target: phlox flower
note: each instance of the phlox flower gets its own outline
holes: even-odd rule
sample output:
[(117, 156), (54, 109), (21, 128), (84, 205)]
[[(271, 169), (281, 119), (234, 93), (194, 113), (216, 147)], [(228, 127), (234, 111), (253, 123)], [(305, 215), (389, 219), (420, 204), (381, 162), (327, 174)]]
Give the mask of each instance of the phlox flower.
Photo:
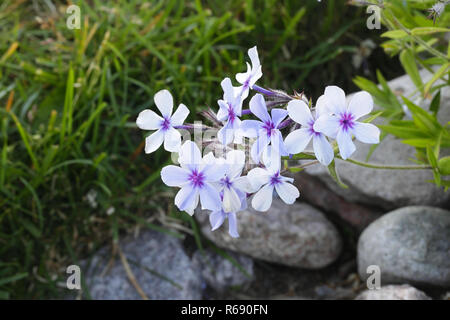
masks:
[(181, 211), (185, 211), (191, 215), (193, 215), (195, 209), (200, 201), (202, 209), (218, 210), (222, 207), (222, 203), (219, 192), (213, 184), (220, 181), (226, 173), (226, 164), (212, 163), (206, 160), (210, 156), (202, 158), (200, 150), (194, 142), (190, 141), (186, 141), (180, 149), (179, 158), (180, 167), (174, 165), (170, 165), (163, 168), (161, 172), (162, 181), (168, 186), (181, 188), (178, 192), (175, 198), (175, 204)]
[(247, 209), (247, 198), (246, 193), (251, 193), (255, 191), (246, 176), (241, 176), (243, 170), (245, 165), (245, 153), (240, 150), (233, 150), (228, 152), (225, 159), (216, 160), (216, 163), (222, 163), (226, 164), (226, 171), (224, 176), (219, 182), (215, 184), (218, 188), (222, 199), (222, 207), (225, 212), (234, 212)]
[(246, 99), (249, 93), (249, 89), (252, 89), (257, 80), (262, 77), (262, 69), (259, 58), (256, 45), (248, 50), (248, 54), (251, 60), (251, 66), (247, 61), (247, 71), (244, 73), (240, 73), (236, 74), (236, 79), (241, 85), (240, 89), (242, 100)]
[(218, 135), (219, 140), (223, 145), (227, 145), (233, 141), (237, 132), (239, 129), (241, 123), (241, 119), (237, 118), (241, 116), (242, 108), (242, 100), (240, 95), (235, 93), (235, 89), (232, 85), (230, 78), (225, 78), (221, 83), (224, 93), (223, 100), (218, 100), (219, 108), (217, 115), (217, 119), (220, 121), (226, 121), (226, 124), (219, 130)]
[(284, 118), (288, 115), (288, 111), (283, 109), (271, 109), (271, 115), (269, 115), (264, 98), (261, 94), (256, 94), (250, 101), (250, 111), (262, 121), (254, 120), (243, 120), (241, 126), (242, 135), (251, 138), (258, 138), (253, 144), (251, 150), (251, 158), (257, 163), (259, 163), (261, 155), (270, 143), (272, 147), (272, 152), (275, 152), (279, 155), (284, 156), (288, 154), (285, 148), (282, 135), (278, 128)]
[(321, 96), (316, 103), (315, 114), (313, 117), (309, 108), (305, 102), (300, 100), (292, 100), (288, 103), (287, 108), (290, 118), (301, 125), (301, 128), (293, 131), (287, 136), (284, 142), (287, 150), (290, 154), (296, 154), (303, 151), (311, 140), (313, 140), (313, 148), (317, 159), (323, 164), (327, 166), (330, 164), (334, 157), (333, 149), (323, 133), (315, 131), (313, 127), (317, 118), (326, 113), (325, 100), (324, 96)]
[(169, 91), (164, 89), (156, 93), (154, 97), (154, 101), (162, 116), (157, 115), (154, 111), (147, 109), (140, 112), (136, 121), (137, 126), (141, 129), (146, 130), (158, 130), (146, 138), (145, 143), (145, 153), (149, 153), (153, 152), (161, 146), (164, 141), (164, 150), (171, 152), (178, 152), (181, 145), (181, 134), (174, 128), (177, 126), (181, 126), (189, 114), (189, 110), (184, 104), (180, 104), (178, 108), (172, 116), (173, 106), (173, 98)]
[(279, 197), (287, 204), (293, 204), (300, 194), (297, 188), (292, 183), (295, 179), (286, 177), (280, 175), (280, 165), (273, 164), (269, 167), (263, 168), (258, 167), (251, 170), (247, 175), (247, 176), (254, 189), (260, 189), (254, 195), (252, 201), (252, 207), (257, 211), (263, 212), (268, 210), (272, 203), (272, 199), (274, 191), (275, 190)]
[(365, 143), (374, 144), (379, 143), (380, 130), (375, 125), (356, 121), (359, 118), (370, 113), (373, 108), (373, 100), (370, 94), (364, 91), (355, 94), (347, 106), (344, 91), (336, 86), (326, 86), (324, 94), (324, 103), (328, 111), (320, 116), (314, 123), (313, 128), (316, 132), (321, 132), (328, 136), (336, 139), (341, 157), (345, 160), (352, 155), (356, 149), (352, 139), (353, 134), (357, 140)]

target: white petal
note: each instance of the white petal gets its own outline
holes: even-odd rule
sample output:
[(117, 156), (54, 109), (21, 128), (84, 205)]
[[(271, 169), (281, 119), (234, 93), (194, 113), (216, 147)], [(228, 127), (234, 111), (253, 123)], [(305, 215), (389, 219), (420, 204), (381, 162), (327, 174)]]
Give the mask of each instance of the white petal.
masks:
[(164, 117), (169, 117), (172, 115), (173, 105), (173, 100), (172, 96), (168, 90), (164, 89), (157, 92), (154, 97), (154, 101), (161, 113)]
[(260, 62), (256, 45), (248, 50), (248, 54), (250, 58), (252, 65), (252, 69), (256, 69), (257, 68), (261, 65)]
[(302, 152), (306, 147), (311, 139), (311, 133), (309, 128), (302, 128), (300, 129), (292, 131), (294, 132), (289, 133), (284, 142), (286, 148), (288, 153), (292, 154), (296, 154)]
[(233, 187), (246, 193), (252, 193), (256, 192), (259, 188), (260, 187), (255, 188), (251, 183), (248, 177), (246, 176), (242, 176), (233, 180)]
[(153, 111), (148, 109), (147, 109), (140, 112), (137, 118), (136, 123), (139, 128), (145, 130), (156, 130), (161, 128), (161, 125), (164, 120), (163, 118), (158, 115)]
[(260, 156), (268, 145), (270, 141), (265, 133), (262, 133), (253, 144), (251, 148), (251, 155), (252, 159), (256, 164), (260, 162)]
[(173, 187), (179, 187), (184, 185), (188, 183), (189, 181), (189, 176), (190, 172), (187, 170), (174, 165), (170, 165), (165, 167), (161, 170), (161, 178), (164, 183), (168, 186)]
[(162, 144), (164, 139), (164, 134), (162, 130), (161, 129), (148, 136), (145, 140), (145, 153), (151, 153), (158, 149)]
[(243, 120), (241, 124), (240, 129), (241, 131), (243, 136), (250, 138), (254, 138), (258, 136), (259, 131), (260, 131), (263, 124), (261, 121), (253, 120)]
[(239, 177), (241, 174), (245, 164), (245, 153), (241, 150), (233, 150), (229, 152), (228, 151), (226, 158), (226, 163), (229, 165), (227, 173), (228, 176), (233, 179)]
[(354, 94), (349, 104), (348, 111), (354, 116), (353, 120), (356, 120), (363, 116), (368, 114), (372, 111), (373, 107), (373, 101), (372, 97), (368, 92), (364, 91)]
[(248, 172), (247, 176), (253, 189), (259, 190), (258, 189), (263, 185), (269, 183), (270, 179), (270, 175), (268, 171), (262, 168), (254, 168)]
[(314, 123), (313, 127), (314, 131), (323, 133), (324, 134), (329, 137), (334, 138), (335, 138), (338, 131), (339, 131), (340, 125), (339, 119), (335, 116), (332, 116), (325, 114), (321, 116), (314, 122)]
[(352, 140), (352, 136), (350, 132), (342, 130), (339, 130), (339, 131), (336, 138), (338, 145), (341, 157), (344, 159), (346, 159), (352, 155), (356, 149), (356, 148)]
[(262, 68), (263, 67), (259, 66), (255, 68), (253, 68), (249, 84), (249, 86), (252, 90), (254, 85), (262, 76)]
[(283, 201), (287, 204), (293, 204), (295, 201), (299, 196), (299, 192), (297, 188), (293, 185), (289, 183), (285, 182), (275, 184), (275, 188), (278, 194)]
[(187, 140), (181, 147), (178, 160), (182, 167), (187, 166), (190, 168), (194, 168), (202, 163), (202, 158), (201, 153), (198, 147), (193, 141)]
[(230, 236), (234, 238), (240, 237), (239, 236), (237, 229), (237, 221), (236, 214), (233, 212), (228, 214), (229, 232)]
[(277, 128), (281, 122), (285, 119), (288, 114), (288, 111), (283, 109), (280, 109), (276, 108), (278, 109), (272, 109), (271, 112), (272, 120), (275, 126), (275, 128)]
[(193, 215), (194, 211), (198, 204), (199, 196), (199, 192), (190, 185), (186, 185), (180, 189), (175, 197), (175, 204), (179, 209), (181, 211), (186, 211), (188, 214)]
[(223, 203), (222, 201), (223, 208), (225, 212), (235, 212), (239, 210), (241, 206), (241, 201), (239, 197), (235, 191), (234, 188), (229, 188), (225, 187), (223, 193)]
[(326, 98), (326, 101), (328, 110), (336, 114), (344, 113), (346, 110), (346, 105), (345, 92), (340, 88), (336, 86), (328, 86), (325, 88), (325, 92), (324, 94)]
[(264, 122), (270, 121), (271, 119), (267, 110), (267, 107), (264, 98), (262, 94), (256, 94), (256, 95), (252, 97), (249, 104), (251, 112), (257, 117)]
[(313, 138), (313, 148), (317, 159), (324, 165), (328, 166), (332, 161), (334, 157), (334, 153), (332, 147), (326, 138), (323, 134), (319, 134), (321, 135), (314, 135)]
[(222, 88), (224, 93), (223, 96), (223, 98), (225, 101), (230, 103), (233, 102), (235, 96), (234, 93), (234, 88), (230, 79), (231, 78), (226, 78), (222, 80), (221, 85)]
[(300, 100), (292, 100), (288, 103), (287, 108), (289, 115), (289, 117), (296, 122), (304, 126), (309, 126), (312, 121), (313, 123), (313, 118), (312, 116), (309, 108), (305, 102)]
[(177, 130), (172, 127), (170, 127), (164, 134), (164, 148), (166, 151), (173, 152), (178, 152), (181, 146), (181, 135)]
[(211, 164), (203, 165), (201, 166), (200, 171), (203, 173), (205, 177), (205, 181), (212, 182), (216, 182), (223, 178), (224, 177), (226, 172), (227, 172), (228, 166), (227, 164), (221, 164), (216, 162), (215, 164)]
[(287, 156), (288, 154), (286, 150), (282, 135), (280, 131), (280, 130), (277, 129), (272, 131), (271, 140), (272, 157), (274, 157)]
[(380, 132), (379, 128), (372, 124), (368, 123), (354, 122), (353, 133), (358, 140), (362, 142), (371, 144), (375, 144), (379, 143), (380, 133)]
[(228, 120), (224, 126), (218, 131), (217, 136), (220, 143), (225, 146), (233, 142), (234, 137), (234, 133), (233, 124)]
[(270, 184), (267, 184), (259, 190), (253, 197), (252, 202), (252, 206), (256, 211), (260, 211), (262, 212), (266, 211), (271, 207), (274, 187)]
[(228, 107), (227, 103), (223, 100), (218, 100), (219, 109), (216, 116), (219, 121), (224, 121), (228, 119)]
[(221, 207), (221, 201), (219, 193), (216, 188), (214, 188), (211, 184), (207, 183), (205, 183), (200, 189), (200, 200), (202, 208), (203, 209), (214, 210), (212, 211), (219, 210)]
[(247, 61), (246, 63), (247, 67), (247, 71), (244, 73), (237, 73), (236, 75), (236, 79), (239, 83), (244, 84), (250, 76), (251, 74), (251, 67), (249, 63)]
[(214, 211), (209, 215), (209, 219), (212, 229), (211, 231), (213, 231), (219, 228), (223, 223), (226, 217), (226, 214), (221, 210), (216, 210), (218, 211)]
[(172, 116), (171, 119), (171, 125), (174, 126), (179, 126), (183, 125), (183, 124), (190, 112), (188, 108), (183, 104), (179, 104), (178, 108)]
[(327, 107), (327, 101), (325, 95), (321, 95), (317, 100), (315, 107), (315, 118), (318, 119), (321, 115), (325, 114), (329, 114), (333, 113), (329, 111)]

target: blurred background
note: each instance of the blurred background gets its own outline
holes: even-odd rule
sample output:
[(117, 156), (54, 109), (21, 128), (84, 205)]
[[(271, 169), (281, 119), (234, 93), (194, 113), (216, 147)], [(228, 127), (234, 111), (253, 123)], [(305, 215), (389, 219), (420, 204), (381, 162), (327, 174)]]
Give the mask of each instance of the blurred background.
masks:
[[(264, 75), (258, 82), (260, 86), (304, 93), (315, 101), (327, 85), (338, 85), (348, 93), (360, 90), (353, 81), (357, 75), (377, 83), (377, 70), (389, 81), (405, 73), (397, 56), (389, 56), (380, 45), (385, 40), (379, 36), (387, 29), (368, 29), (366, 8), (349, 5), (346, 1), (246, 0), (195, 1), (185, 0), (144, 1), (124, 0), (59, 1), (53, 0), (3, 0), (0, 4), (0, 263), (0, 299), (42, 299), (67, 297), (67, 265), (84, 265), (100, 248), (121, 259), (116, 265), (125, 263), (137, 282), (128, 281), (135, 288), (145, 289), (126, 249), (132, 250), (129, 238), (150, 230), (157, 240), (160, 235), (173, 239), (167, 250), (176, 252), (175, 244), (181, 243), (189, 259), (200, 249), (223, 258), (246, 277), (245, 261), (217, 247), (203, 235), (198, 221), (173, 206), (174, 189), (170, 190), (160, 181), (160, 169), (170, 161), (170, 154), (160, 150), (150, 156), (143, 153), (145, 133), (136, 128), (135, 119), (142, 109), (154, 108), (153, 95), (162, 88), (170, 90), (177, 105), (182, 102), (191, 109), (188, 121), (198, 120), (197, 112), (209, 106), (217, 110), (217, 101), (222, 95), (220, 80), (245, 70), (248, 48), (257, 45)], [(339, 231), (346, 238), (338, 267), (314, 272), (266, 262), (252, 262), (252, 277), (264, 280), (224, 293), (203, 279), (200, 284), (202, 298), (229, 297), (295, 296), (299, 293), (289, 285), (293, 276), (301, 282), (325, 283), (329, 273), (342, 272), (344, 280), (355, 268), (354, 261), (357, 233), (337, 221)], [(72, 4), (78, 5), (81, 13), (81, 29), (68, 29), (66, 8)], [(150, 274), (171, 283), (170, 279), (155, 268)], [(331, 286), (313, 291), (327, 296)], [(432, 26), (425, 11), (421, 18)], [(86, 289), (83, 298), (93, 297)], [(147, 248), (142, 239), (137, 244)], [(163, 299), (178, 296), (156, 296)], [(187, 295), (182, 298), (200, 297)]]

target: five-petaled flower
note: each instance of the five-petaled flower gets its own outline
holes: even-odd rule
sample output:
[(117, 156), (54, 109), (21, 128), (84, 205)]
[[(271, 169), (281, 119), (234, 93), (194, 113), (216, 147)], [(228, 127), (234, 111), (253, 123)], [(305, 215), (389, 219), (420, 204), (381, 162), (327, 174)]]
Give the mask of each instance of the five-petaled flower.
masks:
[(195, 143), (191, 141), (186, 141), (181, 147), (178, 160), (181, 166), (170, 165), (163, 168), (161, 172), (162, 181), (168, 186), (181, 188), (178, 192), (175, 198), (175, 204), (181, 211), (185, 211), (193, 216), (194, 211), (197, 206), (200, 198), (201, 208), (215, 211), (221, 209), (221, 201), (219, 192), (213, 183), (218, 182), (222, 179), (226, 171), (226, 164), (211, 163), (203, 158), (199, 149)]
[(315, 131), (313, 127), (315, 122), (321, 115), (326, 113), (325, 101), (325, 97), (321, 96), (317, 101), (315, 109), (315, 116), (313, 117), (309, 108), (305, 102), (300, 100), (292, 100), (288, 103), (287, 108), (290, 118), (301, 125), (301, 128), (293, 131), (286, 138), (284, 142), (287, 150), (290, 154), (296, 154), (302, 152), (307, 146), (311, 139), (313, 140), (313, 148), (317, 159), (323, 164), (328, 166), (332, 161), (334, 157), (333, 149), (323, 133)]
[(240, 95), (243, 100), (247, 98), (249, 93), (249, 89), (252, 89), (257, 80), (262, 77), (262, 65), (261, 67), (256, 45), (248, 50), (248, 54), (251, 60), (251, 66), (247, 61), (247, 71), (244, 73), (240, 73), (236, 74), (236, 80), (243, 86), (239, 87), (240, 89)]
[(279, 196), (286, 204), (293, 204), (300, 194), (297, 188), (292, 183), (295, 179), (286, 177), (280, 175), (280, 166), (276, 164), (272, 164), (270, 167), (262, 168), (258, 167), (251, 170), (247, 175), (248, 178), (254, 189), (259, 189), (252, 198), (252, 206), (255, 210), (265, 212), (271, 207), (274, 188)]
[(250, 101), (250, 111), (262, 121), (254, 120), (243, 120), (241, 126), (242, 135), (251, 138), (258, 138), (253, 144), (251, 150), (251, 158), (257, 163), (259, 163), (261, 155), (270, 143), (272, 147), (272, 153), (276, 152), (277, 155), (284, 156), (288, 154), (285, 148), (282, 135), (279, 129), (279, 126), (283, 120), (288, 115), (288, 111), (283, 109), (271, 109), (271, 116), (269, 115), (264, 98), (261, 94), (256, 94)]
[(364, 91), (356, 93), (352, 98), (346, 107), (346, 100), (344, 91), (336, 86), (326, 86), (324, 96), (324, 103), (328, 111), (321, 115), (315, 122), (313, 128), (315, 131), (323, 133), (328, 136), (336, 139), (341, 157), (345, 160), (352, 155), (356, 149), (352, 139), (353, 134), (357, 140), (365, 143), (374, 144), (379, 143), (380, 130), (375, 125), (368, 123), (364, 123), (356, 121), (361, 117), (370, 113), (373, 107), (373, 100), (370, 94)]
[(161, 146), (164, 141), (164, 150), (171, 152), (178, 152), (181, 145), (181, 135), (175, 128), (182, 125), (189, 113), (188, 109), (184, 104), (180, 104), (178, 108), (172, 116), (173, 104), (173, 100), (172, 96), (168, 90), (161, 90), (155, 94), (154, 101), (162, 116), (157, 115), (154, 111), (147, 109), (139, 113), (136, 123), (139, 128), (145, 130), (158, 130), (146, 138), (145, 143), (145, 152), (149, 153), (153, 152)]
[(240, 127), (241, 121), (238, 117), (242, 116), (241, 115), (242, 109), (242, 100), (240, 94), (235, 94), (235, 89), (232, 85), (230, 78), (225, 78), (221, 83), (224, 93), (223, 100), (218, 100), (219, 108), (217, 115), (218, 121), (226, 121), (226, 123), (218, 132), (218, 139), (223, 145), (227, 145), (233, 141)]

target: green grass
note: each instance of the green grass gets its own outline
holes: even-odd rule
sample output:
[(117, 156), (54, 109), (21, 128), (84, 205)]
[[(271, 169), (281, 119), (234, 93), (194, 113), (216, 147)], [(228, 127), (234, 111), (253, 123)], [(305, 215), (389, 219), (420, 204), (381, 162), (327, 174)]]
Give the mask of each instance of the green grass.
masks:
[[(167, 153), (159, 150), (150, 156), (143, 154), (143, 133), (135, 128), (135, 119), (140, 110), (154, 107), (152, 96), (163, 87), (171, 91), (177, 104), (183, 102), (191, 109), (190, 120), (194, 120), (196, 112), (209, 105), (216, 108), (216, 100), (221, 96), (220, 81), (244, 70), (247, 49), (258, 44), (264, 75), (259, 85), (289, 90), (304, 90), (316, 98), (325, 85), (333, 83), (349, 88), (355, 88), (350, 79), (359, 71), (352, 69), (348, 61), (361, 40), (371, 34), (365, 27), (365, 16), (363, 10), (345, 6), (343, 1), (279, 1), (273, 0), (147, 1), (71, 1), (81, 6), (82, 26), (81, 30), (69, 30), (66, 26), (65, 8), (58, 0), (28, 1), (6, 0), (0, 4), (0, 129), (0, 298), (36, 298), (59, 297), (58, 282), (65, 282), (65, 267), (94, 252), (101, 244), (120, 240), (120, 235), (137, 227), (150, 228), (182, 237), (180, 231), (166, 229), (162, 217), (172, 210), (172, 193), (160, 183), (159, 170), (170, 159)], [(96, 194), (96, 208), (90, 205), (86, 197), (92, 189)], [(194, 221), (178, 219), (189, 228)], [(116, 208), (112, 215), (105, 214), (110, 207)], [(197, 230), (196, 241), (201, 243)]]

